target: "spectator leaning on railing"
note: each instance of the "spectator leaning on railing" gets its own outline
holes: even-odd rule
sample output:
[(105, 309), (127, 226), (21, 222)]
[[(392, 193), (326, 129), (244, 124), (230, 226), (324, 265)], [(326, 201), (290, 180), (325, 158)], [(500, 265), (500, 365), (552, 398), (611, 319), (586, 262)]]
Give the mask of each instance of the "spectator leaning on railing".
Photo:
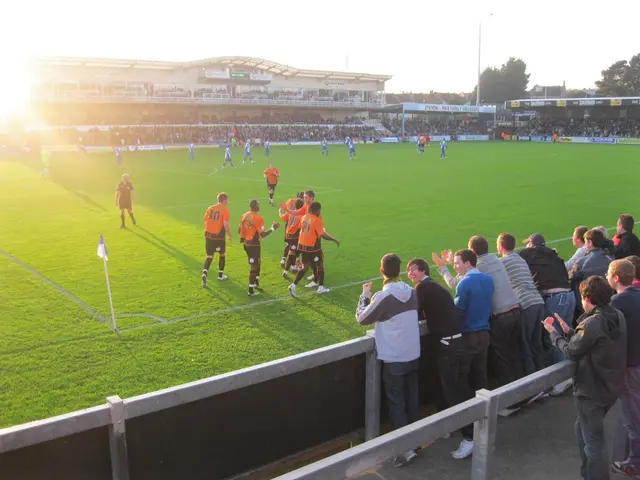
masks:
[[(550, 335), (552, 344), (568, 358), (575, 363), (574, 376), (574, 396), (577, 413), (576, 434), (582, 462), (581, 475), (586, 480), (604, 480), (609, 478), (609, 465), (606, 459), (604, 431), (604, 417), (617, 400), (623, 390), (626, 366), (627, 334), (625, 316), (610, 305), (612, 291), (607, 281), (601, 277), (593, 276), (584, 281), (580, 286), (580, 294), (585, 313), (579, 319), (577, 328), (573, 331), (559, 315), (545, 319), (544, 326)], [(558, 332), (554, 325), (556, 321), (562, 326), (562, 333)]]
[(574, 264), (579, 260), (585, 256), (587, 252), (587, 248), (585, 244), (584, 236), (589, 229), (585, 226), (579, 226), (574, 229), (572, 237), (573, 244), (577, 249), (573, 256), (569, 260), (565, 262), (566, 271), (570, 271)]
[[(375, 340), (378, 359), (382, 361), (382, 380), (392, 424), (395, 430), (419, 420), (418, 375), (418, 366), (420, 354), (420, 336), (417, 311), (418, 305), (416, 292), (408, 285), (400, 280), (401, 260), (396, 254), (390, 253), (382, 257), (380, 271), (384, 278), (382, 290), (371, 297), (371, 282), (364, 285), (356, 311), (356, 320), (363, 325), (375, 324)], [(417, 455), (413, 449), (395, 459), (395, 466), (401, 466), (407, 463)]]
[[(555, 250), (548, 248), (542, 234), (536, 233), (529, 236), (524, 242), (528, 246), (520, 251), (520, 255), (527, 263), (532, 274), (535, 286), (542, 296), (545, 303), (545, 316), (551, 316), (557, 314), (563, 318), (572, 319), (576, 304), (576, 299), (570, 287), (567, 270), (564, 263)], [(572, 380), (570, 379), (554, 386), (550, 392), (551, 395), (559, 395), (571, 386)], [(566, 358), (559, 350), (551, 348), (549, 364), (558, 363)], [(543, 340), (549, 344), (549, 336), (544, 336)], [(555, 328), (560, 332), (561, 328), (558, 323)]]
[[(521, 309), (508, 277), (505, 267), (495, 254), (488, 252), (488, 242), (484, 237), (477, 235), (470, 238), (468, 243), (469, 247), (477, 256), (477, 269), (491, 277), (494, 283), (494, 291), (492, 296), (491, 345), (493, 352), (494, 369), (500, 385), (505, 385), (523, 376), (523, 367), (520, 353), (521, 331)], [(454, 288), (460, 280), (459, 276), (454, 278), (445, 266), (440, 268), (443, 260), (434, 254), (433, 259), (439, 267), (439, 272), (443, 277), (450, 288)], [(500, 414), (505, 417), (514, 412), (514, 409), (504, 408)], [(445, 251), (442, 256), (450, 260), (450, 251)]]
[(635, 223), (632, 215), (628, 214), (624, 214), (619, 217), (617, 224), (617, 233), (613, 240), (614, 245), (612, 253), (617, 260), (632, 255), (640, 256), (640, 241), (633, 231)]
[(621, 423), (626, 427), (628, 434), (628, 456), (621, 461), (614, 462), (612, 466), (613, 470), (627, 475), (634, 476), (640, 473), (640, 289), (632, 286), (636, 270), (633, 264), (628, 260), (615, 260), (609, 266), (607, 274), (607, 280), (616, 293), (611, 299), (611, 306), (622, 312), (626, 320), (627, 332), (627, 350), (624, 389), (620, 397), (621, 417)]
[(423, 258), (416, 258), (409, 261), (406, 268), (408, 276), (414, 284), (418, 299), (418, 315), (421, 320), (426, 320), (428, 334), (426, 339), (427, 349), (434, 353), (437, 365), (437, 378), (441, 387), (435, 391), (442, 390), (442, 396), (436, 400), (436, 407), (440, 411), (455, 405), (465, 400), (465, 392), (460, 380), (460, 363), (464, 350), (463, 338), (459, 319), (452, 296), (447, 289), (430, 278), (430, 269), (428, 264)]
[[(477, 390), (488, 388), (487, 370), (488, 350), (490, 342), (490, 320), (494, 287), (493, 279), (488, 275), (481, 272), (477, 269), (477, 256), (471, 249), (462, 249), (452, 254), (452, 263), (457, 275), (455, 279), (456, 291), (454, 302), (460, 319), (464, 343), (464, 354), (461, 359), (460, 366), (460, 377), (465, 394), (464, 400), (472, 398)], [(472, 455), (474, 446), (473, 435), (473, 425), (467, 425), (460, 430), (463, 437), (457, 450), (451, 453), (452, 457), (456, 459), (463, 459)], [(446, 260), (439, 257), (436, 253), (432, 253), (432, 258), (439, 268), (439, 272), (449, 281), (454, 279), (447, 269)]]
[(522, 309), (522, 324), (521, 328), (522, 336), (521, 351), (525, 375), (529, 375), (545, 367), (542, 339), (542, 322), (545, 318), (544, 309), (544, 301), (535, 286), (532, 275), (525, 260), (514, 251), (516, 243), (515, 237), (508, 233), (501, 233), (497, 240), (497, 249), (500, 254), (511, 284)]

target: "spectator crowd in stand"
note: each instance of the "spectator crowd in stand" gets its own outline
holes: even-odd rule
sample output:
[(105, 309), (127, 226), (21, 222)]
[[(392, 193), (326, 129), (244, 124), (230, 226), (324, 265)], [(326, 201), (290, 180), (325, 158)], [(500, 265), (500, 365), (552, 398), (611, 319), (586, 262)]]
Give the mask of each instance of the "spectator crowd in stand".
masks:
[[(524, 240), (526, 247), (516, 253), (516, 237), (506, 232), (497, 237), (497, 254), (489, 253), (489, 241), (478, 234), (470, 238), (468, 248), (431, 254), (437, 271), (454, 293), (433, 280), (430, 265), (422, 258), (411, 259), (405, 268), (414, 289), (401, 280), (401, 259), (393, 253), (382, 257), (380, 270), (384, 279), (382, 290), (372, 296), (370, 283), (365, 284), (357, 306), (356, 319), (360, 324), (375, 324), (376, 349), (382, 364), (382, 380), (393, 429), (400, 428), (419, 419), (418, 398), (420, 345), (418, 319), (426, 321), (428, 331), (426, 343), (436, 356), (439, 380), (444, 400), (439, 409), (448, 408), (473, 397), (476, 390), (488, 388), (488, 372), (492, 371), (499, 387), (568, 358), (575, 366), (573, 377), (527, 400), (503, 409), (497, 414), (506, 417), (542, 397), (559, 395), (572, 386), (577, 414), (576, 425), (577, 441), (582, 461), (581, 476), (588, 480), (609, 479), (609, 469), (629, 475), (640, 475), (640, 241), (633, 231), (635, 223), (631, 214), (619, 216), (616, 235), (610, 241), (603, 227), (576, 227), (572, 236), (576, 253), (565, 262), (548, 244), (542, 234), (534, 233)], [(628, 431), (628, 454), (610, 465), (606, 459), (604, 433), (604, 416), (619, 398), (621, 402), (621, 418), (617, 422)], [(462, 441), (452, 455), (457, 460), (473, 455), (473, 425), (461, 429)], [(417, 450), (410, 450), (394, 459), (394, 464), (400, 468), (418, 455)], [(448, 264), (452, 265), (457, 275), (450, 273)]]
[(346, 136), (371, 142), (378, 135), (374, 128), (361, 125), (335, 124), (331, 126), (318, 124), (314, 126), (293, 124), (272, 126), (264, 125), (240, 126), (133, 126), (111, 127), (102, 129), (94, 128), (87, 131), (80, 131), (75, 128), (65, 128), (43, 131), (32, 131), (20, 140), (25, 144), (33, 146), (42, 145), (62, 145), (109, 146), (156, 144), (183, 144), (187, 143), (206, 144), (229, 142), (234, 137), (236, 141), (257, 140), (281, 141), (288, 142), (322, 140), (343, 140)]
[[(483, 124), (471, 124), (464, 120), (459, 120), (451, 118), (446, 121), (436, 120), (423, 117), (419, 118), (405, 118), (404, 127), (404, 131), (406, 136), (423, 135), (442, 135), (487, 134), (487, 127)], [(399, 136), (402, 132), (402, 118), (392, 118), (383, 120), (383, 125), (394, 134)]]
[(520, 130), (522, 135), (543, 136), (550, 136), (556, 133), (561, 136), (600, 137), (619, 137), (640, 138), (640, 120), (627, 118), (621, 119), (576, 118), (566, 119), (535, 117), (524, 128)]

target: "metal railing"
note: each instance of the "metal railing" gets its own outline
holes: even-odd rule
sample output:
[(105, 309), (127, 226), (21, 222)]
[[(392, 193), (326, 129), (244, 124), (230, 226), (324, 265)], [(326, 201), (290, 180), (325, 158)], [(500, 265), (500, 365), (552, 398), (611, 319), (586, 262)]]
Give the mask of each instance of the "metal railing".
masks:
[[(340, 478), (361, 472), (415, 446), (437, 438), (475, 421), (475, 443), (472, 480), (487, 480), (492, 460), (497, 411), (556, 384), (570, 376), (569, 362), (554, 366), (494, 391), (480, 390), (475, 398), (406, 427), (378, 438), (380, 432), (381, 362), (377, 360), (373, 331), (369, 331), (366, 336), (281, 359), (123, 400), (118, 396), (107, 397), (107, 404), (0, 430), (0, 454), (98, 428), (108, 426), (112, 476), (113, 480), (129, 480), (129, 469), (126, 430), (127, 420), (250, 386), (360, 355), (365, 355), (365, 397), (364, 422), (366, 443), (281, 477), (285, 479)], [(421, 324), (421, 335), (426, 334), (426, 326)]]
[(246, 105), (324, 107), (359, 108), (363, 109), (376, 108), (383, 108), (386, 103), (380, 102), (319, 101), (296, 99), (284, 99), (230, 98), (219, 98), (152, 96), (115, 96), (111, 95), (99, 96), (79, 95), (81, 96), (72, 95), (39, 93), (33, 96), (34, 101), (64, 102), (117, 103), (186, 103), (208, 105)]
[(545, 369), (492, 391), (479, 390), (474, 398), (409, 425), (322, 460), (279, 477), (276, 480), (308, 480), (343, 479), (359, 474), (380, 464), (417, 446), (436, 440), (473, 422), (474, 426), (474, 447), (471, 466), (470, 480), (488, 480), (493, 478), (493, 472), (498, 411), (533, 396), (570, 377), (573, 371), (572, 362), (566, 361)]
[(258, 365), (123, 400), (118, 396), (110, 396), (104, 405), (7, 428), (0, 429), (0, 454), (105, 426), (109, 426), (109, 443), (113, 480), (129, 480), (129, 469), (126, 436), (126, 421), (130, 419), (214, 396), (363, 354), (366, 356), (365, 411), (365, 438), (369, 440), (379, 435), (380, 387), (380, 363), (376, 357), (373, 332), (369, 332), (366, 336)]

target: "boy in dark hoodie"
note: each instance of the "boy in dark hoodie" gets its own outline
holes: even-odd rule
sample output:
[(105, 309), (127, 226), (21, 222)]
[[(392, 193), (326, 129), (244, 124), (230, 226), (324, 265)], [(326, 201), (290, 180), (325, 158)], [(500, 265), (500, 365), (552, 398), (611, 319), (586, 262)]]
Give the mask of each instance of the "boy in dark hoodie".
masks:
[[(544, 327), (549, 333), (552, 344), (576, 365), (573, 376), (575, 405), (577, 412), (576, 433), (582, 461), (581, 472), (582, 477), (587, 480), (609, 480), (609, 465), (606, 459), (603, 421), (606, 414), (616, 401), (624, 387), (627, 343), (626, 332), (626, 320), (621, 312), (610, 306), (612, 290), (607, 281), (601, 277), (592, 276), (582, 282), (579, 289), (583, 307), (585, 312), (578, 320), (576, 330), (571, 329), (560, 316), (548, 317), (544, 322)], [(554, 319), (562, 326), (563, 334), (558, 333), (554, 327)]]

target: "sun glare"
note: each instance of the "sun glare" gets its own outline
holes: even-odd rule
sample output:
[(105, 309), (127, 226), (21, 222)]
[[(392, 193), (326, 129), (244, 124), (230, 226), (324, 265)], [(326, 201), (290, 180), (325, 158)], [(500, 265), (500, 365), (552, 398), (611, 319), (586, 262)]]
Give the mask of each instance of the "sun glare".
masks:
[(5, 118), (24, 115), (27, 111), (29, 99), (30, 89), (29, 77), (26, 70), (26, 66), (22, 65), (16, 65), (7, 69), (0, 78), (0, 118)]

